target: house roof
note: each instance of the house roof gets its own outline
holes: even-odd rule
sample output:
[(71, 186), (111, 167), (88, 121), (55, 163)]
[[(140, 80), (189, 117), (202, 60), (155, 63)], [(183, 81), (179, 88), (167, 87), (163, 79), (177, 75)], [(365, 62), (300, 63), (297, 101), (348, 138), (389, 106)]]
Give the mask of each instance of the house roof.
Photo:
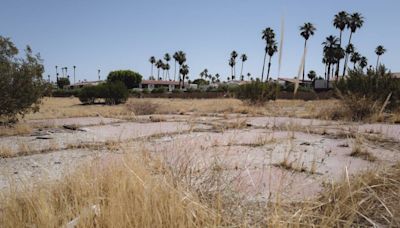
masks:
[[(145, 84), (160, 85), (179, 85), (179, 81), (173, 81), (157, 80), (142, 80), (141, 84)], [(186, 81), (185, 84), (187, 84)]]

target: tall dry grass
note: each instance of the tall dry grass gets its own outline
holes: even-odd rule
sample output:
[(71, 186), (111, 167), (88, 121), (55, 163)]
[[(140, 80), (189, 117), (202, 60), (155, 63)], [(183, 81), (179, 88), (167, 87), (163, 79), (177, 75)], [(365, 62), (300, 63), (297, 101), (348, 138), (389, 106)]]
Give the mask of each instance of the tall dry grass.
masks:
[(66, 176), (63, 180), (50, 183), (42, 182), (33, 188), (29, 187), (22, 187), (22, 189), (14, 189), (1, 193), (0, 222), (2, 227), (75, 227), (74, 225), (81, 227), (207, 227), (218, 225), (218, 220), (213, 211), (200, 203), (196, 195), (176, 184), (172, 185), (171, 176), (154, 174), (144, 162), (136, 157), (126, 156), (119, 159), (109, 159), (95, 163), (87, 167), (82, 167), (72, 174)]
[(202, 169), (195, 166), (190, 157), (178, 157), (167, 162), (144, 152), (140, 155), (123, 155), (95, 162), (81, 168), (57, 182), (41, 182), (34, 187), (13, 188), (0, 194), (0, 222), (3, 227), (56, 227), (76, 224), (80, 227), (248, 227), (357, 227), (377, 226), (400, 227), (400, 164), (384, 169), (368, 171), (358, 176), (350, 177), (345, 173), (343, 180), (337, 183), (327, 183), (320, 195), (313, 199), (301, 202), (289, 202), (279, 196), (269, 201), (258, 201), (244, 196), (234, 188), (236, 177), (227, 176), (225, 162), (217, 159)]

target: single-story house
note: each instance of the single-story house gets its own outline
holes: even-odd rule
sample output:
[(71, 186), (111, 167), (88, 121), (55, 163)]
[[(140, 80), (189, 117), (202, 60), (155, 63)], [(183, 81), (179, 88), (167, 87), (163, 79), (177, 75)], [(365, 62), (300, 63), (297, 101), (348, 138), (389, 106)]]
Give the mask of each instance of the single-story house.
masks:
[[(179, 81), (174, 81), (156, 80), (142, 80), (142, 81), (139, 85), (139, 89), (147, 89), (150, 91), (156, 88), (160, 88), (163, 87), (167, 89), (167, 91), (171, 92), (176, 89), (179, 89), (180, 84)], [(191, 88), (194, 86), (191, 84), (187, 84), (189, 83), (185, 82), (184, 88)]]
[(95, 86), (104, 82), (105, 82), (104, 80), (90, 81), (89, 81), (83, 80), (85, 81), (80, 81), (74, 84), (68, 85), (67, 88), (70, 89), (82, 88), (88, 86)]

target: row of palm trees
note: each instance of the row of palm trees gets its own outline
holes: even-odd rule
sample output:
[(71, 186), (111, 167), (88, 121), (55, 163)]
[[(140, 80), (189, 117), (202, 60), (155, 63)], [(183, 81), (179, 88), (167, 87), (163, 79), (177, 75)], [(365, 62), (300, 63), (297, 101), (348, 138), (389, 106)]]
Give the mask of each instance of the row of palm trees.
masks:
[[(231, 79), (234, 80), (235, 80), (236, 76), (236, 60), (238, 56), (238, 53), (234, 50), (230, 53), (229, 65), (231, 68)], [(241, 78), (244, 78), (243, 73), (244, 61), (245, 63), (248, 59), (247, 55), (246, 54), (242, 54), (240, 57), (241, 63), (241, 70), (240, 72)]]
[[(70, 76), (68, 74), (68, 67), (63, 67), (61, 68), (62, 72), (62, 77), (67, 77), (69, 79)], [(59, 75), (58, 71), (58, 67), (57, 65), (55, 66), (56, 72), (56, 79), (58, 82)], [(74, 64), (73, 68), (73, 72), (74, 82), (75, 84), (75, 77), (76, 67)], [(50, 78), (49, 76), (49, 80), (50, 82)]]
[[(149, 61), (151, 64), (151, 72), (150, 79), (155, 80), (153, 72), (154, 65), (158, 70), (157, 77), (157, 80), (167, 80), (165, 79), (171, 80), (169, 72), (170, 68), (169, 62), (171, 59), (171, 57), (169, 53), (165, 53), (164, 58), (165, 62), (161, 59), (158, 60), (153, 56), (150, 57)], [(186, 79), (189, 72), (189, 68), (187, 64), (185, 64), (186, 60), (186, 55), (187, 54), (182, 51), (178, 51), (173, 54), (172, 58), (174, 59), (175, 68), (173, 81), (176, 81), (177, 66), (177, 62), (179, 66), (178, 77), (180, 83), (180, 87), (184, 86), (185, 77)], [(160, 72), (161, 68), (163, 70), (162, 75), (162, 77), (160, 77)]]

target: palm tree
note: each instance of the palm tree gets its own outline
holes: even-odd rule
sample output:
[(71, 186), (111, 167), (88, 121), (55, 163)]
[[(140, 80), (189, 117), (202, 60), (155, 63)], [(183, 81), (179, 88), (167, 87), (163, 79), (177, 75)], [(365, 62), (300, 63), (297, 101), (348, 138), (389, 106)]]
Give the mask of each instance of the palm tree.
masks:
[[(359, 13), (354, 13), (348, 17), (347, 26), (350, 30), (350, 35), (348, 45), (352, 44), (351, 43), (352, 36), (357, 30), (363, 26), (364, 20), (363, 16)], [(349, 54), (346, 53), (344, 67), (343, 71), (343, 75), (347, 74), (346, 73), (347, 64), (348, 60)]]
[[(182, 64), (186, 62), (186, 54), (182, 51), (178, 51), (176, 54), (176, 60), (178, 63), (180, 67), (178, 68), (181, 69), (182, 65)], [(182, 81), (184, 82), (184, 77), (183, 80), (181, 79), (183, 78), (179, 77), (180, 78), (180, 82)], [(179, 70), (180, 75), (181, 74), (181, 70)]]
[(176, 79), (176, 66), (177, 60), (179, 57), (178, 56), (178, 52), (175, 52), (173, 56), (174, 62), (174, 69), (175, 67), (174, 74), (174, 82)]
[(360, 58), (359, 65), (360, 66), (362, 70), (367, 66), (368, 66), (368, 59), (364, 56), (363, 56)]
[(314, 80), (316, 77), (316, 72), (312, 70), (310, 71), (309, 72), (307, 75), (310, 80), (314, 81)]
[(101, 70), (99, 68), (98, 70), (98, 79), (100, 82), (100, 74)]
[(354, 52), (354, 54), (353, 52), (350, 58), (350, 63), (351, 61), (354, 65), (353, 64), (353, 69), (357, 68), (356, 67), (356, 63), (357, 63), (361, 60), (361, 56), (358, 52)]
[(76, 70), (76, 66), (74, 64), (73, 68), (73, 72), (74, 82), (75, 85), (75, 78), (76, 80), (75, 74)]
[(343, 54), (343, 49), (339, 47), (338, 42), (340, 41), (336, 37), (331, 35), (325, 39), (327, 40), (322, 43), (324, 46), (323, 50), (324, 52), (323, 61), (327, 66), (326, 76), (327, 82), (327, 88), (329, 88), (329, 83), (331, 71), (331, 66), (337, 62), (337, 57), (341, 57), (340, 56), (339, 54)]
[[(342, 36), (343, 32), (347, 25), (349, 20), (349, 15), (347, 12), (343, 11), (340, 12), (334, 16), (333, 24), (335, 27), (336, 28), (340, 30), (339, 41), (339, 47), (343, 46), (342, 45)], [(340, 64), (340, 60), (338, 61), (336, 72), (336, 77), (340, 76), (339, 75)]]
[(160, 80), (160, 70), (163, 66), (163, 63), (161, 59), (159, 59), (155, 64), (156, 68), (158, 69), (158, 73), (157, 80)]
[(241, 67), (241, 71), (240, 75), (243, 76), (243, 66), (245, 61), (247, 61), (247, 59), (248, 59), (246, 54), (242, 54), (240, 58), (241, 58), (242, 63)]
[(274, 40), (270, 42), (266, 48), (269, 56), (268, 70), (267, 75), (267, 82), (269, 79), (271, 65), (271, 61), (272, 57), (278, 50), (277, 44)]
[(215, 75), (217, 82), (220, 82), (219, 77), (220, 79), (220, 75), (218, 73)]
[(247, 73), (248, 80), (250, 80), (251, 74), (249, 73)]
[(184, 86), (184, 81), (187, 74), (188, 76), (189, 71), (189, 67), (185, 64), (184, 64), (180, 66), (180, 74), (181, 74), (183, 79), (182, 82), (183, 88)]
[(168, 80), (169, 78), (169, 69), (171, 67), (169, 67), (169, 62), (171, 59), (171, 55), (170, 57), (169, 53), (167, 53), (164, 55), (164, 59), (166, 62), (166, 66), (167, 65), (168, 65), (168, 67), (167, 66), (166, 67), (167, 68), (168, 68), (168, 69), (165, 70), (167, 70)]
[(266, 43), (264, 58), (263, 64), (262, 71), (261, 81), (263, 81), (264, 72), (265, 66), (266, 57), (268, 52), (268, 45), (275, 39), (275, 35), (274, 30), (268, 27), (262, 31), (262, 38)]
[(316, 29), (312, 23), (306, 23), (302, 26), (300, 26), (300, 34), (305, 40), (304, 47), (303, 72), (302, 79), (304, 82), (305, 72), (305, 57), (307, 45), (307, 42), (310, 37), (311, 36), (315, 34)]
[(233, 61), (233, 75), (232, 79), (233, 81), (236, 75), (236, 71), (235, 67), (236, 63), (236, 59), (238, 56), (238, 54), (234, 49), (231, 53), (231, 58)]
[(377, 53), (377, 58), (376, 69), (378, 69), (379, 62), (380, 56), (384, 54), (386, 51), (386, 49), (381, 45), (379, 45), (375, 50), (376, 55)]
[(154, 56), (151, 56), (149, 60), (149, 61), (151, 64), (151, 73), (150, 78), (153, 77), (153, 67), (156, 62), (156, 60)]
[(235, 77), (234, 76), (234, 72), (233, 68), (234, 70), (235, 60), (231, 57), (229, 61), (229, 63), (228, 63), (231, 68), (231, 73), (232, 81)]
[(58, 66), (57, 65), (55, 66), (56, 72), (56, 79), (58, 82), (58, 77), (59, 75), (58, 70)]

